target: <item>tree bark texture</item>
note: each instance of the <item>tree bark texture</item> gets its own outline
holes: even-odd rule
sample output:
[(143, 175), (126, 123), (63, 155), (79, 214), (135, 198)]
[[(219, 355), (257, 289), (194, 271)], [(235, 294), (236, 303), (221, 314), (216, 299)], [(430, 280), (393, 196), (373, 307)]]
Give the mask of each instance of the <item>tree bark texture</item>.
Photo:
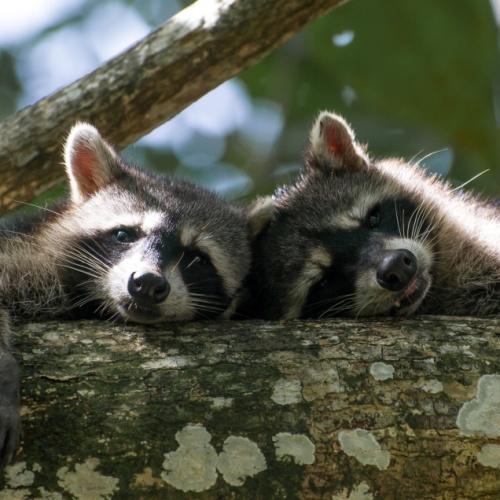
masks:
[(23, 368), (22, 410), (24, 435), (16, 461), (6, 470), (0, 498), (243, 498), (414, 499), (500, 498), (500, 319), (418, 317), (413, 319), (376, 321), (210, 322), (149, 328), (101, 322), (35, 323), (18, 328), (15, 343)]
[(27, 201), (62, 180), (61, 145), (70, 127), (78, 120), (88, 121), (97, 126), (103, 135), (119, 148), (125, 147), (174, 115), (215, 87), (257, 61), (270, 51), (283, 43), (306, 24), (342, 2), (342, 0), (199, 0), (175, 16), (130, 49), (106, 63), (91, 73), (31, 106), (22, 110), (0, 124), (0, 213), (16, 208), (18, 201)]

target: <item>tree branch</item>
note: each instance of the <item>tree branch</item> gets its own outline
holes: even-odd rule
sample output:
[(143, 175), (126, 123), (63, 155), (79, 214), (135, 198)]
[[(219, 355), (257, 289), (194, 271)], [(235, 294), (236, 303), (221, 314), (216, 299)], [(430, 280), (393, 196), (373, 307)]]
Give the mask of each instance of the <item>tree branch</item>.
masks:
[(500, 319), (422, 317), (400, 321), (214, 322), (168, 326), (156, 329), (97, 322), (28, 324), (16, 335), (24, 372), (23, 403), (24, 438), (17, 462), (6, 472), (4, 498), (74, 497), (79, 498), (190, 498), (196, 490), (205, 498), (448, 498), (500, 498)]
[(130, 49), (106, 63), (93, 72), (31, 106), (24, 109), (0, 124), (0, 213), (16, 208), (16, 201), (29, 200), (62, 179), (60, 143), (75, 120), (85, 120), (94, 123), (106, 137), (119, 148), (123, 148), (168, 119), (210, 90), (254, 63), (288, 39), (306, 24), (342, 2), (342, 0), (199, 0), (175, 16)]

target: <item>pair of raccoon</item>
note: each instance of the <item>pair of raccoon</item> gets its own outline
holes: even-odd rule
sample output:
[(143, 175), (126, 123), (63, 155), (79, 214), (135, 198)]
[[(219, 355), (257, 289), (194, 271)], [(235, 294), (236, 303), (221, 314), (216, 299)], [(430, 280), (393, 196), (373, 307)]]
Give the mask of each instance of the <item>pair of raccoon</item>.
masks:
[(150, 174), (126, 163), (92, 126), (80, 123), (72, 129), (65, 146), (65, 163), (71, 198), (36, 214), (9, 222), (0, 231), (0, 464), (5, 464), (14, 453), (19, 433), (19, 370), (8, 348), (10, 319), (101, 317), (143, 323), (228, 317), (238, 308), (237, 317), (285, 318), (409, 314), (416, 312), (458, 314), (497, 314), (500, 301), (499, 210), (425, 175), (416, 167), (397, 160), (371, 161), (344, 120), (335, 114), (321, 113), (312, 129), (304, 171), (294, 183), (278, 190), (273, 197), (262, 199), (245, 208), (233, 205), (192, 184)]

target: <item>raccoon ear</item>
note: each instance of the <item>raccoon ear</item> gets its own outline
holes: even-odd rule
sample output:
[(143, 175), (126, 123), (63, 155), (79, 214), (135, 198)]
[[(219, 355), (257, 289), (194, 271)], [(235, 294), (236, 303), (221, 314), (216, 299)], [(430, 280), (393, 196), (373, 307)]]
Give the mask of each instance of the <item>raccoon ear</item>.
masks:
[(369, 161), (364, 149), (360, 144), (356, 142), (354, 132), (343, 118), (333, 113), (325, 111), (320, 113), (313, 126), (310, 135), (310, 149), (306, 161), (307, 168), (316, 169), (320, 169), (330, 171), (333, 169), (350, 168), (361, 168), (368, 165)]
[(264, 196), (256, 199), (247, 209), (247, 216), (251, 240), (258, 236), (264, 228), (274, 217), (276, 210), (274, 199), (272, 196)]
[(66, 142), (64, 150), (64, 159), (66, 172), (69, 179), (72, 202), (81, 203), (100, 189), (114, 180), (122, 173), (120, 157), (115, 151), (101, 136), (96, 128), (86, 123), (77, 123), (71, 130)]

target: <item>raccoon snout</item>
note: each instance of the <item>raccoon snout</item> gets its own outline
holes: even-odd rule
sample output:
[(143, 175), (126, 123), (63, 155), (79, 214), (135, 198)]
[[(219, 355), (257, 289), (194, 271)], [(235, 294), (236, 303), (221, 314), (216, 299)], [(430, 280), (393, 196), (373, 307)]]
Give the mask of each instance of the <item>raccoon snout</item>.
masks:
[(391, 291), (400, 291), (404, 289), (416, 275), (417, 269), (417, 258), (412, 252), (402, 249), (387, 252), (382, 259), (378, 267), (376, 277), (379, 284), (384, 288)]
[(170, 285), (162, 274), (149, 272), (137, 273), (134, 272), (129, 276), (127, 289), (130, 295), (136, 300), (143, 303), (150, 304), (152, 303), (157, 304), (163, 302), (168, 296), (170, 292)]

